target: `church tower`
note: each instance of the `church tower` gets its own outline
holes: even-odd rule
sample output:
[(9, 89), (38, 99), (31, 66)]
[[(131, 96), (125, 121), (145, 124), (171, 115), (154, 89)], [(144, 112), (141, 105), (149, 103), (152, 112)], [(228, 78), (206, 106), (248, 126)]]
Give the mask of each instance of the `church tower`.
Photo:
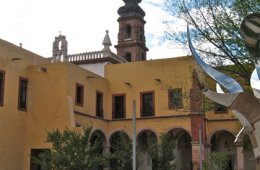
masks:
[(119, 8), (118, 11), (119, 16), (118, 20), (119, 24), (118, 43), (119, 44), (114, 47), (117, 49), (117, 54), (125, 59), (130, 62), (146, 60), (146, 53), (148, 50), (145, 43), (145, 36), (144, 27), (145, 23), (146, 23), (144, 19), (145, 13), (139, 5), (138, 4), (143, 0), (123, 0), (125, 4), (125, 5)]
[(68, 44), (65, 36), (64, 35), (60, 35), (57, 37), (55, 37), (55, 39), (53, 43), (53, 49), (52, 62), (62, 62), (67, 60), (67, 50)]

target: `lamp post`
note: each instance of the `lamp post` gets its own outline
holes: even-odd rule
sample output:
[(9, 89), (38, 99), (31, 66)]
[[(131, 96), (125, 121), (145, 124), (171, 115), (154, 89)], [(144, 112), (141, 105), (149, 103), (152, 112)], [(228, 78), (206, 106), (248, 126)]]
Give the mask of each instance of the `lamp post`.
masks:
[(133, 153), (132, 151), (133, 157), (132, 155), (133, 161), (133, 170), (136, 170), (136, 102), (137, 101), (133, 100), (132, 107), (132, 123), (133, 127), (132, 131), (133, 139)]

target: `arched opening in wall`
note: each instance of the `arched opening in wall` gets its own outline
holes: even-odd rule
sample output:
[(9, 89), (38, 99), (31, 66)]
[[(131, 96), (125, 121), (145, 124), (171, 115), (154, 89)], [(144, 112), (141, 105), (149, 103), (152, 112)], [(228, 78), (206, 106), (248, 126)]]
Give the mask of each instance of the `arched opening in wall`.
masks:
[[(103, 156), (104, 152), (105, 154), (105, 149), (103, 148), (105, 148), (107, 144), (105, 136), (103, 132), (99, 130), (94, 131), (91, 135), (90, 140), (90, 143), (93, 147), (94, 145), (95, 153), (99, 154), (97, 155), (99, 156)], [(103, 170), (104, 167), (99, 165), (97, 165), (97, 166), (92, 169), (94, 170)]]
[(40, 159), (41, 155), (41, 154), (46, 153), (51, 151), (48, 149), (31, 149), (30, 162), (30, 170), (41, 170), (43, 169), (42, 165), (38, 164), (34, 159)]
[(132, 30), (131, 26), (129, 25), (127, 25), (126, 28), (126, 39), (130, 39), (131, 38)]
[(192, 153), (191, 138), (190, 134), (185, 130), (181, 128), (175, 128), (177, 129), (173, 129), (168, 132), (168, 135), (175, 139), (176, 144), (174, 152), (176, 160), (176, 163), (180, 170), (191, 170), (192, 168)]
[(96, 147), (96, 149), (99, 154), (102, 154), (106, 145), (106, 140), (105, 136), (103, 132), (99, 130), (94, 131), (91, 135), (90, 142), (91, 145), (95, 145)]
[(248, 135), (245, 134), (243, 138), (242, 145), (243, 143), (243, 148), (244, 164), (244, 168), (245, 170), (249, 170), (253, 169), (252, 170), (256, 169), (256, 164), (257, 162), (254, 156), (254, 153), (252, 144)]
[(52, 63), (53, 63), (57, 62), (57, 55), (58, 54), (54, 53), (52, 59)]
[(140, 41), (143, 41), (144, 39), (144, 33), (143, 28), (140, 28), (140, 32), (139, 35)]
[(109, 159), (110, 169), (114, 169), (117, 170), (122, 169), (126, 169), (130, 167), (132, 167), (132, 145), (131, 141), (129, 137), (126, 133), (122, 131), (119, 131), (112, 134), (109, 141), (110, 141), (110, 155)]
[(151, 170), (155, 168), (157, 163), (155, 159), (152, 159), (151, 155), (149, 154), (150, 148), (148, 148), (154, 146), (154, 144), (158, 144), (157, 136), (156, 135), (153, 131), (149, 130), (145, 130), (141, 132), (140, 132), (137, 137), (137, 160), (138, 170), (148, 169)]
[(228, 166), (227, 170), (232, 170), (236, 169), (236, 162), (237, 158), (236, 145), (234, 144), (235, 136), (231, 133), (227, 131), (223, 130), (216, 132), (212, 137), (210, 141), (211, 147), (211, 152), (220, 152), (224, 153), (228, 156), (229, 162), (228, 161)]
[(129, 52), (128, 51), (125, 55), (125, 59), (129, 62), (133, 61), (132, 60), (132, 54)]
[(58, 50), (62, 50), (62, 42), (61, 39), (58, 43)]
[(146, 60), (146, 56), (145, 53), (141, 53), (141, 61), (145, 61)]
[(60, 62), (63, 62), (64, 60), (64, 55), (62, 53), (60, 56)]

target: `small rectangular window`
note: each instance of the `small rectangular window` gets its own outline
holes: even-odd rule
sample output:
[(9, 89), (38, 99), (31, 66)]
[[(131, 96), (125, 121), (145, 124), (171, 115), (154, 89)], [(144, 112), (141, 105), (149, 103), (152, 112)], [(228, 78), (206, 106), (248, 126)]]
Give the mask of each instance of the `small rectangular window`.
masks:
[(76, 83), (76, 87), (75, 98), (75, 104), (81, 106), (83, 106), (84, 100), (84, 86), (80, 84)]
[(177, 88), (175, 89), (169, 89), (168, 92), (168, 101), (169, 109), (176, 109), (184, 107), (182, 105), (182, 90), (181, 88)]
[(0, 106), (3, 106), (4, 102), (4, 91), (5, 77), (5, 72), (1, 70), (0, 71)]
[(27, 111), (27, 94), (28, 88), (27, 90), (28, 86), (28, 79), (21, 77), (19, 79), (19, 89), (18, 100), (19, 98), (18, 103), (18, 109), (22, 111)]
[(214, 112), (217, 114), (224, 114), (228, 112), (228, 111), (227, 107), (218, 103), (215, 103), (214, 106)]
[(141, 112), (141, 117), (155, 116), (153, 115), (155, 115), (154, 110), (155, 110), (154, 107), (154, 92), (142, 92), (141, 95), (140, 99), (141, 98), (140, 102), (141, 100), (141, 108), (140, 106)]
[(103, 93), (98, 91), (96, 93), (96, 116), (99, 117), (103, 118)]
[(113, 119), (124, 118), (125, 118), (125, 96), (124, 94), (122, 95), (113, 95), (113, 109), (112, 107), (113, 111), (112, 111), (113, 113)]

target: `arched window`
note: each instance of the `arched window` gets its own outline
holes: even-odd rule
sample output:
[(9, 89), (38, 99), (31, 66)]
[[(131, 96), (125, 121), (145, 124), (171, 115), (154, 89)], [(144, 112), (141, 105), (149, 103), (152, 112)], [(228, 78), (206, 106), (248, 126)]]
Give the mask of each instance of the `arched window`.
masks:
[(144, 40), (143, 39), (143, 35), (144, 34), (140, 33), (140, 41)]
[(127, 40), (129, 38), (131, 38), (131, 30), (132, 32), (131, 27), (132, 26), (128, 25), (126, 27), (126, 36)]
[(146, 60), (146, 56), (143, 52), (141, 55), (141, 59), (142, 61)]
[(143, 33), (144, 34), (143, 28), (140, 28), (140, 30), (139, 37), (141, 41), (144, 39)]
[(128, 62), (132, 62), (131, 61), (132, 56), (131, 53), (127, 52), (129, 53), (126, 53), (125, 58)]
[(62, 42), (61, 39), (58, 43), (58, 50), (62, 50)]

